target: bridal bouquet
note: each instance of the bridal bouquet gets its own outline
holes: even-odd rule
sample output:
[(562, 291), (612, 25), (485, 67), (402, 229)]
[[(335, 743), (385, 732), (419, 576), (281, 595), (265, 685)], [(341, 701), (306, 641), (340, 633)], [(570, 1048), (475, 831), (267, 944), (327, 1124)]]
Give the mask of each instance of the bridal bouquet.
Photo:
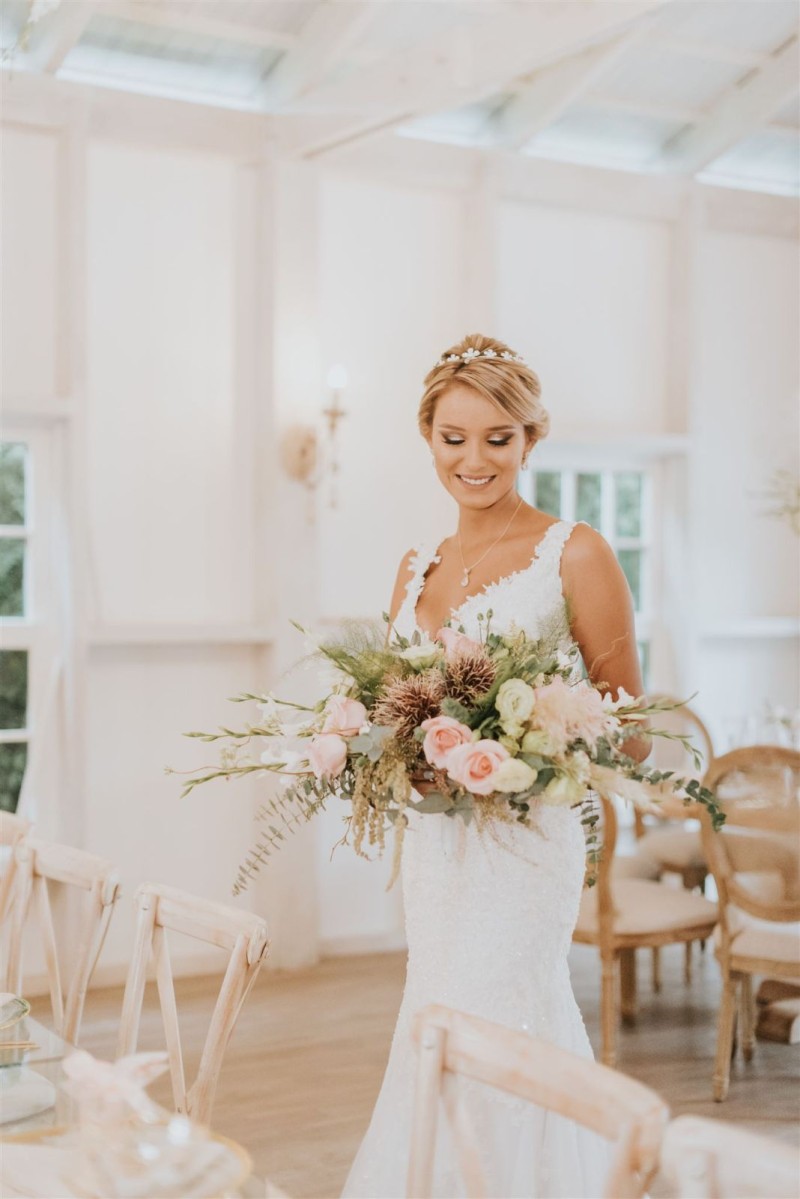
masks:
[[(531, 823), (538, 805), (581, 806), (591, 858), (597, 856), (595, 790), (645, 803), (671, 793), (708, 807), (716, 828), (724, 820), (712, 794), (696, 781), (646, 767), (625, 754), (624, 743), (642, 731), (642, 721), (674, 705), (631, 698), (621, 690), (617, 699), (581, 676), (578, 649), (564, 654), (553, 639), (531, 640), (521, 631), (493, 633), (491, 609), (478, 619), (482, 635), (477, 642), (451, 626), (441, 628), (432, 642), (416, 631), (410, 640), (372, 623), (350, 623), (341, 637), (317, 644), (313, 655), (328, 666), (331, 692), (312, 707), (266, 695), (241, 694), (233, 702), (256, 702), (262, 719), (239, 730), (186, 734), (203, 741), (224, 743), (217, 766), (192, 771), (182, 794), (212, 780), (265, 773), (281, 775), (286, 784), (266, 800), (258, 815), (265, 826), (239, 872), (234, 892), (241, 891), (290, 830), (313, 817), (332, 797), (347, 803), (344, 838), (362, 856), (383, 851), (386, 831), (394, 827), (395, 850), (391, 884), (397, 876), (408, 810), (482, 822), (493, 819)], [(699, 763), (698, 753), (684, 736), (648, 727), (647, 734), (680, 740)]]

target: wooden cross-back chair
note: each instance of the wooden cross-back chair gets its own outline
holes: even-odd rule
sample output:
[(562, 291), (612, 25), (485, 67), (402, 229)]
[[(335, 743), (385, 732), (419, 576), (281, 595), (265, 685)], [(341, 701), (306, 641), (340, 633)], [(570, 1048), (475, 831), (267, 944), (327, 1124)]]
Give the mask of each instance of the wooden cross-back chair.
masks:
[[(267, 955), (269, 946), (267, 922), (254, 914), (188, 894), (167, 886), (144, 884), (135, 895), (138, 914), (134, 949), (124, 993), (119, 1044), (120, 1056), (136, 1051), (149, 960), (152, 955), (169, 1062), (175, 1108), (203, 1124), (208, 1122), (223, 1056), (245, 999)], [(230, 951), (230, 957), (211, 1019), (195, 1082), (187, 1089), (170, 957), (166, 936), (167, 929)]]
[(0, 876), (0, 926), (3, 922), (10, 903), (10, 897), (16, 865), (14, 853), (15, 846), (27, 835), (30, 829), (30, 825), (28, 821), (14, 814), (4, 811), (0, 811), (0, 848), (3, 852), (2, 872)]
[[(657, 713), (650, 719), (654, 726), (668, 731), (689, 735), (702, 755), (703, 762), (699, 771), (695, 769), (692, 759), (680, 743), (666, 738), (654, 738), (647, 764), (663, 770), (673, 770), (684, 776), (701, 777), (714, 760), (714, 747), (710, 732), (700, 715), (689, 705), (681, 702), (675, 697), (659, 694), (647, 697), (650, 702), (665, 701), (678, 705), (672, 710)], [(699, 835), (684, 847), (677, 836), (669, 841), (663, 841), (659, 851), (658, 840), (666, 835), (657, 827), (650, 829), (641, 810), (636, 809), (634, 818), (637, 840), (646, 837), (654, 846), (654, 858), (658, 859), (663, 870), (681, 875), (687, 887), (700, 885), (706, 872), (699, 843)], [(686, 819), (679, 806), (669, 806), (661, 812), (668, 819)]]
[(719, 894), (719, 924), (714, 945), (723, 979), (713, 1086), (715, 1099), (722, 1102), (728, 1091), (737, 1005), (741, 1025), (740, 1040), (745, 1060), (752, 1058), (755, 1036), (755, 1016), (752, 985), (753, 976), (800, 982), (800, 809), (800, 752), (776, 746), (760, 746), (737, 749), (714, 760), (704, 779), (705, 785), (716, 791), (727, 820), (721, 831), (715, 834), (707, 817), (702, 820), (704, 848)]
[(458, 1092), (451, 1076), (472, 1079), (520, 1097), (545, 1110), (562, 1115), (616, 1144), (602, 1199), (640, 1199), (657, 1167), (660, 1144), (669, 1109), (654, 1091), (633, 1079), (521, 1031), (513, 1030), (436, 1004), (416, 1014), (412, 1034), (418, 1053), (418, 1069), (407, 1186), (408, 1199), (431, 1199), (440, 1097), (444, 1099), (468, 1196), (472, 1199), (489, 1199), (480, 1163), (460, 1113)]
[[(635, 848), (632, 854), (618, 858), (615, 869), (620, 877), (633, 877), (657, 881), (666, 873), (679, 875), (686, 889), (704, 888), (708, 867), (704, 856), (699, 825), (695, 822), (688, 828), (685, 823), (692, 813), (680, 799), (662, 801), (650, 808), (648, 822), (642, 809), (638, 807), (634, 810)], [(671, 696), (659, 694), (648, 698), (652, 701), (665, 701), (678, 705), (673, 709), (652, 716), (653, 727), (690, 736), (702, 756), (703, 764), (699, 770), (680, 742), (655, 736), (647, 764), (661, 770), (671, 770), (683, 777), (701, 777), (714, 759), (714, 748), (710, 732), (700, 716), (693, 708)], [(660, 947), (652, 948), (652, 985), (656, 993), (662, 989)], [(684, 979), (689, 984), (692, 974), (692, 942), (685, 942)]]
[(800, 1155), (794, 1147), (723, 1122), (691, 1116), (681, 1116), (670, 1122), (664, 1137), (661, 1159), (662, 1173), (673, 1187), (676, 1199), (764, 1199), (795, 1199), (800, 1191)]
[(656, 881), (614, 876), (614, 856), (617, 839), (617, 818), (613, 802), (607, 796), (600, 796), (603, 816), (601, 852), (595, 887), (584, 889), (573, 939), (577, 943), (594, 945), (599, 949), (601, 964), (601, 999), (602, 1061), (612, 1067), (616, 1061), (617, 997), (618, 981), (621, 994), (621, 1014), (625, 1022), (634, 1023), (637, 1007), (635, 953), (640, 948), (658, 949), (664, 945), (686, 943), (710, 937), (717, 922), (717, 906), (703, 896)]
[[(19, 840), (14, 849), (15, 868), (9, 896), (11, 911), (4, 989), (15, 994), (22, 994), (24, 938), (29, 919), (36, 906), (44, 951), (55, 1028), (59, 1035), (72, 1044), (77, 1044), (87, 989), (105, 939), (120, 887), (119, 876), (113, 864), (97, 856), (71, 847), (27, 837)], [(49, 886), (53, 882), (83, 893), (83, 911), (80, 919), (77, 945), (70, 949), (71, 979), (64, 993)], [(66, 916), (72, 918), (71, 909)]]

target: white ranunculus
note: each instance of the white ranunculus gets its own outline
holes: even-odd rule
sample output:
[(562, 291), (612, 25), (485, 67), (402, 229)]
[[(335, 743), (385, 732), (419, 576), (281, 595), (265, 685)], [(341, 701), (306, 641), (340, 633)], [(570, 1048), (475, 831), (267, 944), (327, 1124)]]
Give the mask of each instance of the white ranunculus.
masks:
[(535, 695), (533, 689), (521, 679), (510, 679), (503, 683), (499, 689), (496, 701), (496, 706), (499, 716), (499, 720), (504, 732), (511, 736), (519, 736), (525, 723), (532, 714), (535, 703)]
[(563, 748), (547, 733), (542, 730), (535, 729), (527, 731), (522, 739), (521, 748), (523, 753), (535, 754), (547, 757), (552, 756)]
[(537, 772), (520, 759), (511, 757), (501, 762), (494, 776), (494, 782), (495, 790), (505, 793), (515, 793), (527, 790), (537, 778)]
[(564, 775), (553, 779), (548, 785), (542, 795), (543, 802), (547, 805), (572, 807), (581, 801), (586, 793), (586, 786), (568, 776)]
[(426, 639), (419, 644), (410, 646), (401, 652), (399, 656), (410, 663), (413, 669), (419, 671), (429, 668), (441, 657), (443, 652), (441, 647), (431, 641)]

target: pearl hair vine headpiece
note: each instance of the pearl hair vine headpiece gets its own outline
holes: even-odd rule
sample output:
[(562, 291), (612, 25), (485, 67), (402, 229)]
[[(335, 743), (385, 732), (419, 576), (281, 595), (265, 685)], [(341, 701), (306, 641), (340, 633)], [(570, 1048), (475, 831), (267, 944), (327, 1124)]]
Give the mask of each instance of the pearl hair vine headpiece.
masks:
[(462, 361), (468, 363), (479, 358), (498, 359), (518, 362), (528, 365), (522, 357), (506, 350), (499, 353), (493, 349), (488, 348), (481, 351), (475, 347), (470, 347), (461, 354), (451, 354), (441, 357), (434, 365), (438, 366)]

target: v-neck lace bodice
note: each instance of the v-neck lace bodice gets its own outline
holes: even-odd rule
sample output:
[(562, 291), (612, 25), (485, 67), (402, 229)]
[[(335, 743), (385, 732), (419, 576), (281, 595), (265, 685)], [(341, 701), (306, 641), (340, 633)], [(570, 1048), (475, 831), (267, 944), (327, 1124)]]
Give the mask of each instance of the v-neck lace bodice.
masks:
[[(463, 627), (466, 634), (479, 640), (480, 626), (477, 617), (492, 609), (492, 626), (495, 631), (506, 631), (513, 627), (524, 630), (530, 638), (553, 637), (562, 645), (570, 640), (569, 624), (561, 580), (560, 567), (563, 548), (576, 524), (560, 519), (550, 526), (536, 545), (530, 564), (489, 583), (451, 610), (450, 621), (454, 628)], [(426, 575), (431, 566), (440, 560), (436, 545), (423, 543), (415, 551), (410, 561), (411, 574), (403, 601), (394, 622), (396, 630), (403, 636), (410, 638), (415, 631), (424, 632), (417, 623), (416, 609), (425, 586)]]

